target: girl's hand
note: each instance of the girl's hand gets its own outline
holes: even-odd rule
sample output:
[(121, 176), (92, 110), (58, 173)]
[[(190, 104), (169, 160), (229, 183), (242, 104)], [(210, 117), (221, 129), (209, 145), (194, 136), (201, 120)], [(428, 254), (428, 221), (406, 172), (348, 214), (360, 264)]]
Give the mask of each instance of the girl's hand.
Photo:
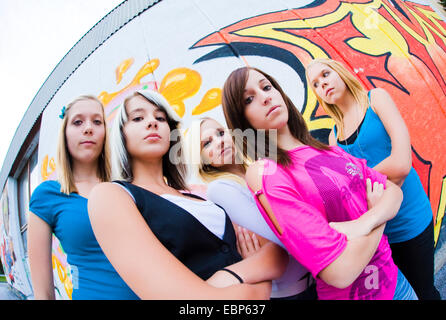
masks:
[[(368, 235), (373, 229), (373, 223), (368, 216), (364, 215), (355, 220), (342, 222), (333, 222), (329, 223), (329, 226), (341, 233), (346, 234), (348, 241), (362, 236)], [(384, 192), (384, 185), (377, 182), (375, 182), (372, 187), (371, 179), (366, 179), (367, 198), (368, 210), (374, 207), (382, 197)]]
[(367, 200), (368, 208), (369, 210), (376, 205), (379, 200), (382, 196), (384, 191), (384, 185), (377, 182), (374, 182), (373, 187), (371, 181), (368, 177), (366, 181), (367, 195)]
[(252, 255), (257, 252), (260, 248), (261, 247), (259, 241), (254, 233), (250, 234), (248, 230), (242, 227), (238, 226), (237, 228), (236, 235), (237, 241), (236, 243), (238, 252), (239, 252), (243, 259), (244, 259)]

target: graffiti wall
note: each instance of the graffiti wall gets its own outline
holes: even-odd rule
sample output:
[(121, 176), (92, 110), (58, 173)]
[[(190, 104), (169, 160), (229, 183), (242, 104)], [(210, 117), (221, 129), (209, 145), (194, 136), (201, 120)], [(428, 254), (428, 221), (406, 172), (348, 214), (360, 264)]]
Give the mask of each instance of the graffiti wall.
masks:
[(446, 163), (443, 156), (446, 118), (446, 63), (445, 22), (426, 4), (407, 1), (351, 1), (315, 1), (299, 9), (279, 11), (241, 20), (205, 37), (195, 44), (192, 48), (216, 46), (211, 52), (200, 58), (196, 62), (215, 60), (221, 57), (237, 55), (241, 57), (252, 56), (266, 56), (280, 61), (294, 69), (305, 86), (301, 95), (306, 95), (301, 110), (315, 136), (326, 142), (328, 129), (332, 128), (333, 123), (323, 113), (304, 78), (303, 68), (314, 58), (330, 58), (341, 61), (354, 73), (367, 89), (378, 87), (385, 88), (392, 96), (399, 108), (408, 126), (410, 133), (414, 160), (413, 165), (419, 174), (431, 202), (435, 224), (435, 241), (438, 241), (445, 209), (446, 187), (445, 183)]
[[(353, 72), (367, 89), (382, 87), (390, 93), (398, 106), (409, 128), (413, 153), (413, 164), (419, 174), (432, 205), (437, 248), (441, 246), (440, 235), (446, 203), (446, 104), (446, 21), (429, 6), (427, 1), (346, 0), (314, 1), (193, 0), (187, 1), (164, 0), (159, 2), (124, 26), (87, 58), (58, 91), (43, 114), (38, 155), (42, 181), (57, 178), (55, 160), (60, 108), (81, 94), (94, 94), (105, 104), (108, 124), (112, 122), (118, 107), (129, 93), (142, 87), (159, 90), (173, 106), (183, 121), (183, 131), (187, 129), (193, 119), (210, 116), (225, 124), (221, 104), (221, 90), (226, 77), (236, 68), (247, 65), (258, 67), (275, 77), (303, 115), (313, 135), (325, 142), (334, 123), (319, 106), (305, 79), (304, 69), (311, 59), (318, 57), (328, 57), (341, 61)], [(58, 298), (70, 299), (72, 290), (70, 270), (60, 244), (54, 238), (53, 253), (53, 265)], [(12, 261), (11, 255), (4, 259), (2, 250), (2, 261)]]
[(4, 188), (1, 197), (1, 207), (2, 213), (0, 219), (0, 255), (5, 276), (8, 284), (18, 291), (18, 293), (24, 296), (30, 296), (32, 293), (32, 289), (31, 285), (27, 259), (24, 250), (21, 233), (19, 225), (18, 216), (15, 214), (17, 211), (16, 201), (17, 199), (13, 191), (16, 188), (13, 182), (9, 181)]
[(3, 264), (4, 273), (9, 284), (13, 285), (15, 283), (14, 266), (17, 259), (15, 255), (13, 241), (11, 235), (9, 231), (10, 226), (9, 219), (9, 210), (8, 199), (7, 192), (9, 188), (5, 187), (1, 196), (1, 205), (2, 213), (0, 225), (1, 233), (1, 241), (0, 252)]

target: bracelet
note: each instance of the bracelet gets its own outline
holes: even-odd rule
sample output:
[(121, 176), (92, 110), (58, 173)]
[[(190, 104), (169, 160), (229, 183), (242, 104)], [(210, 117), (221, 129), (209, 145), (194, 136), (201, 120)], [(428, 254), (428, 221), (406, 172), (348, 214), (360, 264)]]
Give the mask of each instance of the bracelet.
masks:
[(225, 271), (233, 275), (240, 283), (244, 283), (243, 279), (241, 277), (231, 270), (225, 268), (221, 268), (223, 269), (219, 269)]

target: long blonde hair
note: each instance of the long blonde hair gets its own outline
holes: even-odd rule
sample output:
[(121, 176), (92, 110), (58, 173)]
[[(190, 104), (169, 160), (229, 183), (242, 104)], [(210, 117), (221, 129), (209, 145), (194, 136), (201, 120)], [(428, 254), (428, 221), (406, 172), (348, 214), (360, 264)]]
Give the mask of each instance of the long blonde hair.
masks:
[[(193, 121), (188, 130), (185, 141), (186, 149), (185, 147), (188, 162), (191, 168), (191, 173), (194, 174), (204, 182), (209, 183), (215, 180), (223, 178), (235, 181), (241, 185), (246, 186), (246, 182), (238, 176), (232, 173), (224, 171), (220, 169), (204, 163), (203, 159), (201, 156), (201, 126), (204, 121), (209, 120), (216, 120), (209, 117), (203, 117), (203, 118)], [(248, 167), (252, 162), (242, 154), (236, 146), (236, 157), (241, 163), (241, 165), (245, 173)], [(234, 137), (232, 137), (234, 144)]]
[(111, 166), (110, 163), (110, 154), (108, 142), (108, 134), (103, 105), (94, 95), (81, 95), (68, 104), (65, 109), (63, 116), (63, 120), (59, 132), (56, 160), (56, 165), (58, 172), (58, 180), (61, 186), (61, 192), (67, 194), (78, 192), (74, 182), (74, 178), (72, 168), (72, 157), (69, 152), (66, 140), (66, 129), (68, 121), (68, 114), (72, 106), (81, 101), (86, 100), (92, 100), (100, 104), (104, 123), (105, 131), (104, 141), (102, 150), (98, 160), (97, 174), (101, 182), (105, 182), (110, 181)]
[(322, 100), (316, 93), (314, 89), (310, 84), (308, 76), (308, 71), (311, 66), (318, 63), (323, 64), (334, 70), (344, 82), (363, 112), (365, 112), (368, 106), (368, 101), (367, 92), (357, 78), (352, 73), (348, 71), (342, 63), (331, 59), (323, 58), (317, 58), (309, 63), (306, 68), (306, 76), (307, 82), (313, 91), (319, 103), (330, 117), (335, 121), (338, 131), (338, 137), (345, 139), (344, 133), (343, 114), (339, 107), (335, 104), (329, 104)]

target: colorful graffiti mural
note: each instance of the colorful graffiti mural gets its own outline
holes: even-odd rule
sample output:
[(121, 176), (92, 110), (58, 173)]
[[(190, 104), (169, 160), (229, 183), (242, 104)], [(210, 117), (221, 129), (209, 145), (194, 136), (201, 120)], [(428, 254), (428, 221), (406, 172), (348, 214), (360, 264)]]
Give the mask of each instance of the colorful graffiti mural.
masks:
[[(413, 152), (413, 164), (420, 177), (431, 202), (434, 215), (436, 248), (441, 247), (443, 219), (446, 206), (446, 160), (443, 154), (446, 141), (446, 21), (424, 1), (380, 0), (307, 0), (271, 2), (253, 0), (237, 1), (197, 0), (191, 1), (163, 0), (135, 17), (86, 58), (54, 96), (42, 115), (38, 160), (42, 181), (58, 178), (55, 161), (58, 127), (55, 123), (61, 107), (78, 95), (88, 93), (95, 94), (104, 104), (108, 124), (112, 123), (117, 109), (131, 92), (140, 88), (154, 89), (163, 94), (183, 120), (183, 131), (186, 135), (192, 119), (209, 116), (225, 123), (221, 105), (221, 89), (226, 78), (233, 69), (246, 65), (256, 66), (270, 73), (279, 81), (303, 115), (313, 135), (325, 142), (334, 123), (323, 111), (306, 82), (304, 69), (312, 58), (327, 57), (341, 61), (354, 73), (367, 89), (382, 87), (390, 93), (398, 106), (409, 128)], [(71, 299), (73, 287), (71, 266), (67, 262), (65, 253), (57, 238), (53, 237), (53, 271), (58, 299)], [(8, 239), (3, 222), (1, 254), (5, 272), (9, 266), (13, 267), (14, 256), (9, 249), (15, 238)], [(206, 185), (193, 185), (199, 195), (205, 195)], [(2, 209), (8, 206), (8, 197), (3, 190)], [(15, 278), (24, 278), (30, 275), (14, 273)]]
[[(305, 83), (304, 66), (314, 58), (327, 57), (344, 62), (358, 77), (366, 88), (382, 87), (389, 91), (398, 105), (410, 131), (413, 150), (413, 164), (422, 179), (425, 190), (431, 201), (435, 224), (435, 241), (437, 242), (446, 206), (446, 176), (446, 163), (441, 155), (445, 147), (444, 137), (446, 121), (446, 24), (429, 6), (407, 1), (353, 0), (349, 1), (316, 1), (313, 5), (298, 9), (280, 11), (242, 20), (205, 37), (193, 45), (191, 49), (208, 46), (222, 45), (197, 60), (196, 63), (234, 55), (242, 58), (246, 56), (264, 56), (279, 60), (293, 68)], [(184, 117), (185, 107), (183, 100), (196, 94), (202, 82), (199, 72), (186, 68), (178, 68), (167, 73), (161, 82), (159, 90), (173, 106), (180, 117)], [(301, 111), (313, 134), (326, 143), (329, 131), (333, 126), (333, 121), (324, 114), (310, 88), (306, 85), (305, 99)], [(192, 110), (192, 116), (200, 115), (221, 105), (221, 88), (213, 88), (206, 93), (201, 103)], [(130, 86), (146, 72), (152, 73), (160, 63), (158, 59), (148, 62), (136, 75)], [(130, 59), (126, 59), (116, 70), (127, 70)]]
[[(310, 89), (305, 82), (304, 67), (314, 57), (329, 57), (341, 61), (356, 74), (366, 88), (382, 87), (392, 94), (409, 128), (414, 154), (414, 166), (418, 172), (431, 201), (435, 224), (435, 241), (438, 240), (446, 205), (446, 164), (441, 152), (445, 148), (446, 106), (446, 24), (429, 6), (407, 1), (352, 1), (316, 1), (311, 5), (301, 8), (274, 12), (246, 18), (205, 36), (191, 46), (190, 50), (206, 47), (213, 49), (194, 61), (192, 66), (226, 57), (236, 57), (249, 64), (247, 56), (259, 56), (274, 59), (291, 67), (304, 85), (304, 99), (300, 109), (313, 135), (323, 141), (327, 141), (328, 134), (334, 122), (325, 115)], [(180, 117), (184, 117), (187, 110), (193, 118), (221, 106), (221, 88), (211, 88), (204, 93), (199, 104), (194, 106), (186, 106), (186, 100), (198, 93), (207, 77), (189, 67), (181, 67), (170, 70), (158, 81), (141, 81), (148, 75), (153, 73), (163, 62), (161, 58), (155, 58), (143, 64), (129, 83), (113, 93), (102, 91), (98, 96), (106, 107), (107, 121), (111, 124), (117, 108), (129, 93), (143, 87), (159, 90), (172, 105)], [(115, 68), (116, 84), (120, 83), (125, 72), (131, 72), (135, 59), (127, 57)], [(64, 284), (69, 281), (63, 272), (59, 280)], [(65, 262), (57, 265), (64, 269), (68, 267)], [(48, 166), (48, 161), (45, 157), (43, 165)], [(203, 193), (201, 185), (195, 187)], [(187, 130), (187, 122), (183, 129)]]
[[(293, 68), (300, 77), (301, 81), (305, 82), (304, 66), (313, 58), (327, 57), (341, 61), (354, 73), (367, 89), (380, 86), (390, 92), (397, 104), (409, 128), (414, 154), (414, 166), (421, 177), (423, 184), (431, 202), (435, 224), (435, 241), (437, 241), (445, 210), (445, 185), (446, 163), (443, 153), (446, 147), (445, 135), (446, 117), (446, 23), (427, 5), (418, 4), (410, 1), (350, 0), (352, 1), (316, 1), (307, 7), (291, 10), (280, 11), (242, 20), (205, 37), (194, 45), (193, 48), (216, 45), (221, 46), (197, 60), (196, 63), (230, 55), (247, 56), (254, 55), (265, 56), (279, 60)], [(314, 135), (326, 142), (328, 131), (334, 123), (324, 115), (308, 85), (305, 83), (306, 97), (301, 111)]]
[[(164, 96), (174, 109), (179, 116), (183, 117), (185, 113), (185, 107), (184, 100), (196, 94), (200, 89), (202, 80), (201, 76), (198, 72), (188, 68), (179, 68), (169, 71), (163, 78), (160, 85), (154, 82), (141, 83), (141, 78), (154, 72), (160, 63), (160, 59), (152, 59), (141, 67), (131, 82), (121, 90), (110, 94), (104, 91), (98, 97), (105, 106), (107, 120), (110, 124), (115, 115), (115, 111), (121, 104), (128, 93), (143, 88), (147, 88), (157, 90)], [(192, 115), (199, 115), (216, 107), (221, 104), (221, 88), (213, 88), (206, 92), (201, 101), (192, 111)], [(130, 58), (123, 61), (116, 69), (116, 82), (119, 83), (123, 75), (128, 69), (134, 58)]]
[(4, 273), (8, 284), (17, 290), (18, 295), (29, 295), (32, 289), (29, 280), (29, 272), (27, 266), (27, 261), (22, 254), (23, 248), (21, 244), (22, 238), (21, 231), (18, 226), (19, 222), (16, 215), (13, 214), (15, 209), (14, 200), (15, 198), (12, 194), (12, 190), (11, 186), (7, 184), (4, 188), (1, 197), (1, 207), (2, 213), (0, 217), (0, 255)]

